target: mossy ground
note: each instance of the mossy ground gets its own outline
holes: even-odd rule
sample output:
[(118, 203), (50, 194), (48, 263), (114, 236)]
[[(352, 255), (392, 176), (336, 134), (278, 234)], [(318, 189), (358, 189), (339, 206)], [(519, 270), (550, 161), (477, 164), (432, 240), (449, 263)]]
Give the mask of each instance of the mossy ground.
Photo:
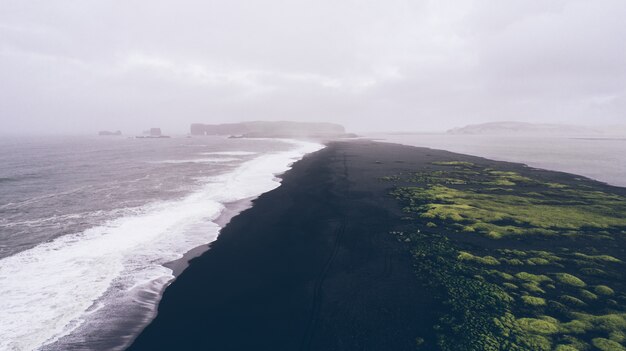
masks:
[(435, 327), (440, 350), (623, 350), (626, 343), (626, 256), (623, 249), (626, 245), (626, 197), (589, 181), (558, 182), (527, 169), (512, 170), (455, 160), (433, 163), (431, 168), (417, 172), (390, 176), (382, 180), (394, 183), (392, 194), (401, 202), (411, 232), (393, 232), (412, 249), (417, 274), (429, 276), (433, 289), (441, 294), (441, 323)]

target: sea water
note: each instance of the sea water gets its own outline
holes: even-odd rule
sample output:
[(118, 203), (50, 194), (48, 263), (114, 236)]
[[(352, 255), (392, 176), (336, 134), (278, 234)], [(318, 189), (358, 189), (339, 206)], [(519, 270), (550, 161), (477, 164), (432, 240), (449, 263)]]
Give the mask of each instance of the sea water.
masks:
[(401, 144), (439, 149), (465, 154), (474, 155), (496, 160), (522, 163), (537, 168), (566, 172), (580, 175), (617, 186), (626, 187), (626, 138), (613, 138), (558, 136), (472, 135), (443, 134), (371, 134), (370, 137)]
[(286, 140), (252, 139), (231, 139), (219, 137), (156, 139), (132, 139), (117, 137), (54, 137), (26, 138), (0, 137), (0, 350), (108, 350), (123, 349), (153, 317), (162, 292), (175, 277), (166, 263), (182, 258), (189, 250), (216, 240), (221, 228), (215, 221), (229, 204), (256, 197), (279, 186), (277, 175), (289, 169), (291, 164), (305, 155), (323, 147), (315, 143)]

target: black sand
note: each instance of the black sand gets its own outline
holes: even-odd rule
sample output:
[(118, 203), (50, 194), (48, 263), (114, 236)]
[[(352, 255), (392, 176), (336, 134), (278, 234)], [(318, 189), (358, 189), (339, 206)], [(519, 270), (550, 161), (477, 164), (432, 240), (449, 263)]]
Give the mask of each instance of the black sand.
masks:
[[(328, 148), (306, 157), (284, 175), (281, 187), (260, 197), (251, 208), (233, 219), (207, 253), (191, 261), (190, 265), (165, 292), (157, 317), (135, 341), (129, 350), (415, 350), (416, 339), (432, 329), (437, 317), (432, 310), (438, 303), (413, 271), (411, 258), (406, 245), (402, 245), (390, 231), (402, 229), (401, 213), (397, 201), (388, 195), (392, 185), (378, 178), (428, 166), (432, 161), (450, 159), (473, 162), (498, 162), (441, 151), (365, 141), (331, 143)], [(572, 179), (571, 175), (550, 171), (550, 177)], [(425, 346), (433, 342), (427, 339)]]
[(428, 313), (429, 297), (424, 295), (412, 269), (409, 253), (387, 232), (398, 222), (399, 210), (396, 200), (387, 197), (388, 185), (377, 180), (402, 163), (380, 164), (376, 161), (425, 157), (424, 153), (416, 154), (413, 147), (392, 146), (370, 142), (337, 143), (300, 161), (284, 177), (281, 187), (256, 199), (254, 206), (232, 220), (209, 250), (190, 265), (165, 292), (157, 317), (131, 346), (130, 350), (309, 350), (351, 350), (414, 349), (416, 330), (433, 325)]

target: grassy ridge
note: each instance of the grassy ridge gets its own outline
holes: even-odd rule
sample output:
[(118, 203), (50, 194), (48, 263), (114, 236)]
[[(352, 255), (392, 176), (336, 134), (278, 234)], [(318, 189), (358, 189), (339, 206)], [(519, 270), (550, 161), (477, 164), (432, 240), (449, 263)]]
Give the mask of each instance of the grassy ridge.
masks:
[(626, 236), (626, 198), (609, 192), (587, 181), (562, 183), (540, 177), (529, 171), (524, 173), (461, 161), (435, 161), (430, 168), (418, 172), (388, 176), (382, 179), (394, 184), (393, 195), (401, 202), (408, 222), (413, 230), (393, 233), (411, 248), (418, 274), (429, 277), (433, 290), (441, 294), (441, 319), (434, 332), (439, 348), (443, 350), (546, 350), (568, 351), (579, 350), (626, 350), (626, 293), (623, 250)]

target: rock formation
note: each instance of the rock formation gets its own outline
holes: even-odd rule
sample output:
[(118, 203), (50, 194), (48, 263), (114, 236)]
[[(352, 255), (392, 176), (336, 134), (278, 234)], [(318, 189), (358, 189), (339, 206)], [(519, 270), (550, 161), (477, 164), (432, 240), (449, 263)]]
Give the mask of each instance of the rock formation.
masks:
[(256, 121), (252, 122), (247, 122), (224, 124), (205, 124), (195, 123), (191, 125), (190, 131), (192, 135), (235, 135), (247, 137), (276, 137), (295, 138), (299, 137), (312, 138), (346, 137), (351, 135), (346, 134), (344, 127), (338, 124), (326, 123), (314, 123), (283, 121)]

